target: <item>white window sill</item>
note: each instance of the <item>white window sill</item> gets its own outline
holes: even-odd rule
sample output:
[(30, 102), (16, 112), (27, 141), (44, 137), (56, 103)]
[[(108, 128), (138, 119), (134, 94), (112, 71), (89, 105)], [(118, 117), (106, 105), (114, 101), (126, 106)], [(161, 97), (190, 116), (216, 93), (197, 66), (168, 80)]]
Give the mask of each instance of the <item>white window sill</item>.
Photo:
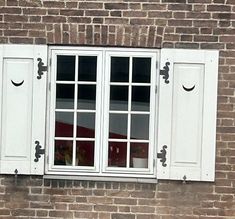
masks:
[(146, 183), (150, 183), (154, 184), (158, 183), (158, 181), (157, 179), (141, 178), (120, 177), (107, 177), (89, 176), (83, 176), (65, 175), (44, 175), (43, 178), (46, 179), (50, 179), (67, 180), (72, 180), (89, 181), (96, 181), (113, 182), (129, 182)]

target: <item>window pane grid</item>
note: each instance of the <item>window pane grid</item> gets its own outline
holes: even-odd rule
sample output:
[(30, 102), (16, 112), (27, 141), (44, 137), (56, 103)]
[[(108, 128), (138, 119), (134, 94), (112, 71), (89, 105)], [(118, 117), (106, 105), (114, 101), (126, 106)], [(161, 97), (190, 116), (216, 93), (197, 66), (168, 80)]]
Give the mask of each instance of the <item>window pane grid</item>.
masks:
[(69, 84), (73, 85), (78, 84), (82, 84), (87, 85), (85, 84), (90, 85), (95, 85), (98, 83), (96, 82), (82, 81), (56, 81), (56, 84), (67, 84), (71, 85)]
[(123, 85), (128, 86), (130, 85), (135, 86), (151, 86), (151, 84), (149, 83), (141, 83), (127, 82), (110, 82), (109, 85), (121, 86), (125, 86)]
[(113, 138), (111, 139), (110, 140), (110, 141), (115, 142), (128, 142), (128, 140), (131, 144), (132, 142), (135, 143), (147, 143), (151, 142), (148, 140), (144, 140), (140, 139), (142, 140), (136, 139), (123, 139)]
[[(150, 97), (151, 85), (151, 81), (146, 81), (146, 83), (140, 81), (136, 82), (132, 82), (133, 80), (133, 61), (134, 57), (130, 56), (129, 59), (129, 70), (128, 81), (120, 82), (114, 82), (110, 81), (109, 83), (110, 91), (112, 86), (127, 86), (128, 90), (127, 109), (125, 110), (115, 110), (111, 108), (111, 101), (109, 107), (109, 115), (121, 115), (119, 114), (127, 115), (127, 129), (126, 138), (118, 138), (112, 135), (112, 139), (109, 134), (109, 151), (110, 149), (110, 143), (113, 151), (117, 146), (111, 143), (120, 142), (121, 143), (126, 143), (126, 157), (125, 161), (126, 165), (124, 167), (121, 161), (115, 165), (118, 166), (109, 165), (109, 167), (117, 167), (121, 168), (130, 169), (134, 167), (132, 161), (133, 155), (131, 151), (131, 144), (133, 148), (134, 147), (141, 146), (142, 144), (149, 145), (150, 141), (149, 140), (149, 132), (150, 106)], [(143, 121), (147, 124), (145, 133), (141, 134), (140, 129), (136, 131), (134, 125), (140, 126), (139, 124)], [(141, 95), (144, 91), (144, 96), (139, 97), (139, 92)], [(149, 155), (147, 155), (147, 163), (149, 159)], [(147, 88), (144, 90), (139, 88)], [(141, 139), (135, 139), (139, 137)], [(140, 117), (137, 116), (140, 115)], [(140, 144), (138, 145), (134, 144)]]
[[(140, 114), (145, 115), (150, 115), (150, 112), (148, 111), (131, 111), (131, 114), (139, 114), (142, 115)], [(130, 111), (118, 111), (110, 110), (109, 112), (113, 114), (126, 114)]]
[[(96, 109), (78, 109), (79, 93), (79, 87), (88, 85), (95, 86), (95, 91), (97, 87), (97, 81), (87, 81), (79, 80), (79, 71), (81, 74), (81, 71), (79, 69), (80, 64), (79, 63), (79, 55), (73, 55), (73, 62), (75, 66), (70, 69), (69, 76), (74, 80), (62, 80), (67, 77), (66, 75), (66, 67), (60, 65), (60, 68), (64, 67), (63, 68), (62, 76), (59, 74), (60, 79), (55, 81), (56, 89), (57, 91), (58, 86), (62, 86), (63, 90), (61, 90), (59, 94), (60, 94), (61, 98), (65, 95), (65, 99), (60, 100), (60, 104), (55, 107), (55, 113), (65, 113), (62, 117), (62, 121), (64, 120), (66, 126), (72, 125), (73, 131), (71, 127), (71, 136), (62, 136), (61, 137), (59, 133), (58, 136), (54, 136), (54, 141), (58, 141), (57, 142), (55, 146), (57, 151), (59, 147), (63, 147), (67, 150), (69, 147), (71, 158), (72, 159), (70, 164), (60, 163), (56, 161), (57, 165), (63, 165), (77, 166), (77, 160), (79, 155), (77, 150), (78, 148), (77, 144), (83, 144), (87, 142), (94, 142), (91, 144), (95, 145), (95, 137), (77, 137), (78, 132), (85, 133), (87, 126), (83, 131), (83, 125), (81, 126), (81, 130), (77, 130), (79, 129), (78, 124), (79, 126), (78, 119), (78, 113), (88, 113), (96, 114)], [(71, 87), (64, 87), (66, 86), (73, 86), (73, 96), (71, 95), (67, 97), (65, 92)], [(65, 105), (67, 101), (71, 102), (71, 96), (72, 98), (72, 107), (68, 107)], [(66, 134), (67, 127), (63, 128), (61, 124), (58, 129), (61, 134), (62, 127)], [(68, 115), (72, 118), (71, 123), (66, 122)], [(62, 72), (57, 69), (57, 77), (58, 75), (58, 71)], [(59, 101), (57, 97), (55, 101)], [(71, 69), (74, 69), (72, 73)], [(57, 61), (57, 66), (59, 65)], [(87, 72), (82, 72), (84, 74)], [(97, 68), (97, 65), (94, 67)], [(66, 158), (65, 154), (64, 155)], [(63, 56), (62, 57), (63, 60)]]
[(55, 112), (89, 112), (87, 113), (91, 112), (89, 113), (94, 113), (97, 111), (95, 110), (78, 109), (74, 109), (76, 110), (72, 109), (55, 109)]
[[(75, 139), (77, 141), (81, 140), (84, 141), (95, 141), (95, 138), (89, 138), (75, 137), (76, 138), (72, 137), (54, 137), (54, 140), (74, 140)], [(112, 141), (117, 141), (114, 139), (112, 139)], [(120, 139), (117, 139), (118, 142)]]

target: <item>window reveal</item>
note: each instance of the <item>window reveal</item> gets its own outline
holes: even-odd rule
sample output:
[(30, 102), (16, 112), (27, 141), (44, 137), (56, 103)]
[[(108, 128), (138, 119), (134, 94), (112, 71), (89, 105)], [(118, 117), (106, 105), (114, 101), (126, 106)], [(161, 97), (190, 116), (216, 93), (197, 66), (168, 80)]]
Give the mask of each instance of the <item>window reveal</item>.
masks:
[[(153, 121), (154, 113), (153, 106), (155, 103), (155, 96), (154, 89), (156, 81), (154, 71), (153, 64), (156, 60), (157, 55), (156, 51), (147, 53), (137, 52), (138, 53), (120, 52), (109, 53), (109, 51), (100, 53), (96, 55), (92, 51), (87, 55), (83, 55), (78, 52), (70, 52), (61, 50), (55, 52), (53, 63), (54, 69), (52, 73), (52, 86), (55, 93), (54, 101), (54, 126), (51, 133), (54, 135), (52, 154), (50, 164), (52, 170), (59, 171), (84, 171), (97, 172), (101, 174), (109, 174), (116, 173), (129, 174), (138, 172), (142, 174), (153, 174), (153, 153), (154, 149), (153, 134), (154, 120)], [(104, 80), (96, 80), (101, 77)]]

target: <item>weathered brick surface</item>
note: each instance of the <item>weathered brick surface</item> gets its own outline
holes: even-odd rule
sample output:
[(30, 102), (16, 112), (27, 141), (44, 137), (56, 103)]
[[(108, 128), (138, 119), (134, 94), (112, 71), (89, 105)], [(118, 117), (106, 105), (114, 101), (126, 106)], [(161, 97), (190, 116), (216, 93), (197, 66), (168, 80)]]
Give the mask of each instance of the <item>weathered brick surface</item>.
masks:
[(235, 219), (235, 106), (235, 98), (234, 94), (235, 84), (235, 0), (103, 0), (53, 0), (0, 0), (0, 43), (41, 44), (62, 44), (108, 46), (125, 46), (157, 48), (182, 48), (205, 49), (219, 49), (220, 53), (217, 125), (216, 178), (215, 183), (191, 182), (185, 183), (170, 181), (160, 181), (157, 185), (134, 183), (65, 181), (61, 180), (44, 180), (40, 177), (19, 177), (16, 187), (13, 176), (0, 176), (0, 218), (73, 218), (122, 219), (179, 219)]

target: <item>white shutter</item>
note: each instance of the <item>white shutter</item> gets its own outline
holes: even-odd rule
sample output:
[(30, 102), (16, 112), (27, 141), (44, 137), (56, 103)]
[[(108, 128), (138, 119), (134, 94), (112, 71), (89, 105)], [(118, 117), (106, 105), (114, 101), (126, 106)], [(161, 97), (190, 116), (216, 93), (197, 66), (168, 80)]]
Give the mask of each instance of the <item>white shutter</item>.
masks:
[[(215, 151), (216, 129), (217, 84), (218, 72), (218, 51), (198, 50), (168, 49), (162, 49), (161, 54), (161, 69), (164, 70), (164, 66), (169, 67), (169, 71), (162, 71), (160, 72), (167, 75), (160, 75), (159, 104), (158, 133), (158, 157), (161, 159), (157, 159), (157, 175), (158, 179), (190, 180), (203, 181), (213, 181), (215, 170)], [(164, 152), (162, 148), (166, 144), (165, 164), (164, 161)], [(168, 77), (167, 72), (169, 76), (168, 80), (164, 80)]]
[(1, 139), (0, 144), (0, 173), (7, 174), (14, 174), (16, 169), (19, 174), (43, 174), (44, 166), (44, 155), (40, 155), (41, 157), (37, 160), (35, 156), (35, 148), (38, 142), (42, 153), (45, 143), (45, 121), (46, 99), (46, 80), (47, 76), (45, 67), (38, 68), (40, 58), (45, 65), (47, 65), (47, 46), (31, 45), (0, 45), (0, 87), (1, 91), (0, 95), (1, 103), (0, 112), (1, 116), (0, 125), (1, 130), (0, 134)]

